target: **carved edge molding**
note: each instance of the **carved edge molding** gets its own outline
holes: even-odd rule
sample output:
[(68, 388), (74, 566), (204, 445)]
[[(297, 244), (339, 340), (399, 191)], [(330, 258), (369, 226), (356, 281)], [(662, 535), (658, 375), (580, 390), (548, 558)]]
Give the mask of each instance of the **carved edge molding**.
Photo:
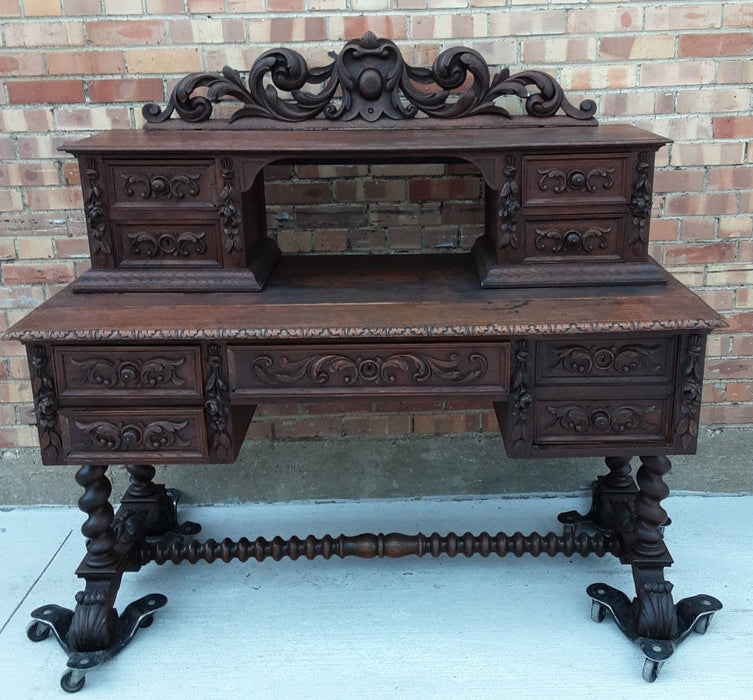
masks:
[[(211, 117), (213, 106), (229, 96), (244, 105), (230, 117), (230, 122), (246, 117), (259, 117), (288, 122), (298, 122), (320, 117), (333, 121), (349, 121), (358, 117), (370, 123), (383, 118), (394, 120), (410, 119), (421, 113), (433, 118), (453, 119), (486, 114), (512, 119), (510, 112), (494, 103), (501, 96), (515, 96), (524, 101), (525, 112), (532, 117), (547, 118), (561, 110), (568, 117), (578, 120), (590, 120), (596, 112), (595, 102), (585, 99), (577, 108), (567, 100), (559, 83), (546, 73), (532, 70), (511, 74), (507, 67), (492, 76), (484, 58), (475, 50), (460, 46), (449, 48), (438, 55), (431, 68), (412, 66), (406, 63), (398, 46), (392, 41), (367, 32), (361, 38), (348, 41), (334, 61), (327, 66), (310, 68), (299, 53), (284, 47), (268, 50), (256, 59), (249, 72), (246, 84), (238, 71), (226, 65), (220, 73), (190, 73), (174, 87), (165, 110), (155, 103), (144, 104), (141, 112), (148, 123), (166, 122), (174, 112), (186, 122), (203, 122)], [(320, 86), (319, 93), (305, 91), (307, 84)], [(197, 88), (206, 88), (206, 94), (193, 94)], [(462, 92), (457, 92), (470, 78), (470, 85)], [(429, 85), (437, 87), (432, 92), (421, 88)], [(529, 86), (534, 86), (539, 92), (529, 92)]]
[(707, 320), (670, 319), (663, 321), (599, 322), (591, 323), (498, 324), (445, 326), (429, 326), (292, 328), (288, 327), (255, 327), (208, 329), (156, 329), (146, 330), (142, 328), (124, 329), (96, 329), (61, 331), (7, 331), (3, 338), (22, 342), (45, 341), (73, 341), (146, 340), (229, 340), (346, 339), (444, 337), (460, 337), (473, 336), (494, 337), (516, 335), (535, 335), (590, 334), (617, 332), (696, 330), (706, 332), (726, 325), (721, 319)]
[(58, 423), (58, 404), (51, 367), (49, 355), (44, 345), (34, 345), (29, 348), (29, 359), (32, 372), (32, 386), (35, 399), (35, 410), (42, 454), (46, 456), (50, 461), (56, 461), (63, 456), (62, 440)]

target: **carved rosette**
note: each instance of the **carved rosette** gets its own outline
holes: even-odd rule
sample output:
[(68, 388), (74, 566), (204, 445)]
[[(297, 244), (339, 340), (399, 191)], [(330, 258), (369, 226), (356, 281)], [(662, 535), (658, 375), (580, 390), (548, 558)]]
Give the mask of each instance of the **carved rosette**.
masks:
[(170, 199), (183, 200), (186, 196), (195, 197), (199, 195), (200, 189), (198, 182), (201, 174), (181, 173), (170, 175), (159, 174), (155, 175), (140, 172), (136, 173), (121, 173), (123, 192), (130, 197), (136, 195), (135, 186), (141, 199), (165, 197)]
[(35, 411), (40, 440), (40, 447), (46, 462), (54, 462), (62, 458), (63, 452), (61, 436), (58, 423), (58, 404), (49, 357), (45, 346), (36, 344), (29, 348), (29, 358), (33, 393), (35, 398)]
[(207, 346), (205, 374), (206, 378), (204, 389), (210, 450), (211, 454), (219, 461), (230, 459), (232, 455), (232, 441), (230, 431), (231, 404), (229, 387), (226, 377), (222, 348), (214, 343)]
[(553, 241), (551, 253), (585, 252), (589, 253), (594, 251), (597, 247), (602, 250), (608, 248), (609, 242), (607, 235), (612, 232), (611, 227), (601, 227), (593, 226), (581, 230), (573, 228), (547, 229), (536, 229), (535, 247), (539, 250), (545, 250), (547, 241)]
[(112, 248), (107, 224), (108, 218), (102, 195), (102, 186), (99, 180), (99, 174), (96, 161), (92, 159), (87, 161), (83, 179), (84, 199), (84, 211), (89, 230), (90, 248), (93, 257), (106, 258), (111, 254)]
[(82, 369), (77, 381), (81, 386), (91, 385), (102, 388), (115, 389), (136, 387), (157, 388), (167, 385), (178, 386), (185, 384), (186, 380), (179, 375), (178, 370), (186, 362), (184, 358), (167, 358), (155, 357), (141, 360), (137, 358), (120, 361), (116, 361), (105, 358), (93, 358), (81, 361), (74, 359), (70, 360), (72, 365)]
[(596, 373), (609, 372), (614, 372), (619, 375), (626, 376), (637, 371), (647, 371), (655, 373), (662, 371), (662, 365), (654, 361), (653, 357), (660, 346), (627, 345), (619, 347), (615, 346), (586, 346), (572, 345), (559, 350), (557, 369), (564, 374), (574, 374), (586, 376)]
[(627, 242), (638, 256), (645, 254), (648, 239), (648, 231), (652, 202), (652, 187), (651, 178), (652, 166), (649, 152), (641, 152), (638, 158), (630, 205), (631, 224)]
[(472, 383), (485, 375), (488, 368), (487, 358), (478, 353), (471, 353), (466, 359), (454, 351), (444, 359), (416, 353), (403, 352), (386, 356), (349, 356), (341, 354), (317, 354), (299, 361), (290, 362), (287, 357), (281, 357), (278, 365), (272, 356), (262, 355), (253, 360), (252, 367), (257, 377), (265, 383), (274, 385), (309, 384), (324, 385), (330, 383), (349, 386), (362, 385), (395, 385), (402, 381), (420, 385), (439, 381), (460, 384)]
[(156, 235), (144, 231), (129, 233), (130, 251), (135, 257), (144, 254), (150, 258), (163, 256), (184, 257), (190, 257), (192, 253), (199, 255), (206, 253), (206, 234), (202, 232), (198, 233), (188, 232), (178, 233), (163, 233)]
[(231, 253), (235, 259), (238, 259), (243, 248), (243, 244), (240, 234), (240, 216), (237, 205), (237, 193), (234, 183), (235, 174), (233, 168), (233, 162), (229, 159), (222, 159), (221, 166), (222, 189), (220, 195), (219, 210), (223, 228), (224, 240), (224, 249), (226, 253)]
[[(420, 113), (436, 118), (460, 118), (487, 113), (510, 119), (511, 113), (495, 103), (498, 98), (512, 96), (523, 100), (526, 113), (533, 117), (551, 117), (560, 110), (573, 119), (590, 120), (597, 109), (592, 101), (584, 100), (577, 109), (567, 100), (561, 87), (550, 75), (537, 71), (525, 71), (512, 75), (507, 67), (492, 77), (486, 62), (480, 54), (466, 47), (453, 47), (439, 54), (431, 68), (411, 66), (405, 62), (396, 43), (367, 32), (362, 38), (349, 41), (331, 65), (310, 69), (301, 54), (286, 48), (276, 48), (263, 53), (251, 67), (246, 84), (237, 70), (225, 66), (221, 73), (193, 73), (186, 76), (175, 86), (165, 110), (153, 103), (145, 104), (141, 112), (148, 122), (165, 122), (175, 111), (184, 121), (201, 122), (211, 118), (213, 105), (227, 98), (234, 98), (244, 105), (231, 116), (231, 121), (246, 117), (261, 117), (290, 122), (303, 121), (321, 116), (326, 119), (346, 121), (358, 118), (373, 122), (380, 118), (409, 119)], [(306, 91), (306, 85), (319, 85), (319, 92)], [(206, 94), (195, 94), (196, 88), (206, 88)], [(539, 91), (530, 92), (530, 85)]]
[(511, 429), (510, 436), (513, 446), (525, 449), (531, 440), (531, 414), (533, 399), (530, 388), (530, 352), (527, 340), (517, 340), (513, 351), (514, 367), (511, 377), (510, 394), (511, 404)]
[(540, 177), (538, 181), (538, 188), (544, 192), (549, 191), (550, 184), (553, 194), (560, 194), (570, 191), (581, 191), (596, 192), (600, 184), (603, 190), (610, 190), (614, 184), (614, 168), (597, 167), (589, 170), (574, 169), (567, 172), (557, 168), (539, 168), (538, 173)]
[(679, 436), (683, 448), (688, 448), (698, 435), (700, 410), (701, 406), (703, 370), (703, 338), (699, 335), (695, 334), (688, 337), (686, 344), (686, 355), (682, 378), (680, 383), (679, 404), (680, 417), (674, 432)]
[(517, 221), (520, 208), (520, 187), (517, 181), (517, 170), (512, 156), (508, 156), (503, 171), (505, 180), (499, 192), (498, 200), (499, 233), (498, 248), (504, 248), (508, 247), (518, 248), (517, 231)]
[(75, 426), (88, 437), (90, 447), (106, 451), (161, 451), (170, 449), (174, 447), (185, 447), (192, 444), (181, 436), (180, 431), (188, 425), (188, 421), (175, 422), (166, 420), (147, 422), (135, 421), (127, 423), (114, 423), (109, 421), (101, 420), (87, 423), (80, 421), (75, 421)]

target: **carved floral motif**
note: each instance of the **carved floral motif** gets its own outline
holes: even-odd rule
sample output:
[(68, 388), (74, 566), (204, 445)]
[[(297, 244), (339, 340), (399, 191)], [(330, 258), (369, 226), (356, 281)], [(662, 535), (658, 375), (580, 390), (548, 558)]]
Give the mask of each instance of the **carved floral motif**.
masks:
[(311, 383), (322, 385), (331, 381), (347, 385), (370, 384), (377, 385), (398, 383), (400, 379), (408, 380), (416, 384), (424, 384), (439, 380), (462, 384), (471, 383), (484, 376), (488, 368), (486, 357), (478, 353), (471, 353), (466, 359), (453, 351), (445, 360), (421, 354), (404, 352), (385, 356), (349, 356), (342, 354), (317, 354), (299, 361), (291, 361), (286, 357), (280, 358), (278, 367), (271, 355), (260, 355), (253, 360), (252, 367), (258, 378), (269, 384), (294, 384)]
[(518, 340), (515, 345), (513, 354), (514, 360), (514, 369), (512, 373), (510, 390), (511, 406), (511, 431), (510, 435), (513, 446), (525, 449), (530, 442), (531, 436), (530, 416), (533, 402), (530, 386), (530, 371), (529, 367), (530, 353), (527, 340)]
[(221, 174), (223, 185), (220, 195), (220, 205), (219, 209), (225, 238), (224, 247), (225, 252), (231, 253), (237, 258), (244, 247), (239, 233), (240, 225), (240, 215), (236, 205), (236, 190), (233, 183), (234, 177), (233, 162), (229, 159), (222, 159), (221, 164)]
[(195, 197), (199, 195), (200, 189), (198, 182), (201, 174), (181, 173), (167, 175), (159, 174), (153, 175), (141, 172), (121, 174), (123, 190), (128, 197), (136, 195), (135, 187), (140, 190), (139, 194), (142, 199), (165, 197), (172, 199), (183, 200), (186, 196)]
[(508, 155), (503, 171), (505, 179), (498, 196), (498, 212), (500, 233), (498, 247), (503, 248), (509, 246), (513, 248), (518, 248), (517, 233), (517, 217), (520, 207), (519, 194), (520, 188), (516, 179), (517, 175), (517, 169), (514, 164), (514, 159)]
[(535, 247), (539, 250), (544, 250), (546, 246), (546, 240), (554, 241), (551, 251), (553, 253), (564, 253), (576, 251), (592, 252), (597, 247), (602, 250), (608, 248), (609, 242), (606, 234), (612, 233), (612, 228), (593, 226), (582, 230), (571, 228), (536, 229)]
[(230, 420), (231, 408), (230, 391), (225, 376), (222, 348), (214, 343), (207, 346), (205, 375), (206, 379), (204, 389), (210, 450), (215, 457), (220, 460), (230, 459), (232, 451), (232, 442), (230, 432)]
[(630, 204), (629, 204), (632, 225), (629, 229), (628, 244), (632, 246), (635, 252), (640, 255), (645, 252), (648, 239), (648, 228), (652, 203), (652, 188), (651, 177), (652, 167), (649, 153), (641, 152), (638, 159)]
[(130, 241), (130, 252), (137, 256), (143, 253), (148, 257), (152, 258), (162, 256), (189, 257), (192, 252), (189, 248), (193, 247), (193, 252), (200, 256), (207, 251), (206, 240), (206, 234), (202, 232), (198, 233), (188, 232), (178, 233), (164, 233), (156, 235), (143, 231), (127, 234)]
[(36, 400), (35, 411), (42, 453), (48, 455), (52, 462), (62, 455), (62, 441), (58, 425), (58, 404), (48, 354), (45, 346), (36, 344), (31, 346), (29, 354), (33, 392)]
[(99, 174), (94, 160), (89, 160), (84, 175), (84, 210), (89, 230), (91, 255), (96, 256), (108, 256), (111, 252), (111, 246), (107, 229), (107, 213), (102, 200), (102, 187), (99, 181)]
[[(410, 66), (404, 60), (396, 43), (367, 32), (362, 38), (348, 42), (332, 64), (310, 70), (302, 55), (285, 47), (265, 51), (251, 66), (246, 84), (238, 71), (226, 66), (220, 75), (213, 73), (193, 73), (186, 76), (175, 86), (165, 110), (153, 103), (145, 104), (141, 112), (148, 122), (165, 122), (175, 111), (184, 121), (201, 122), (210, 118), (214, 104), (230, 96), (244, 105), (231, 116), (231, 121), (246, 117), (262, 117), (291, 122), (311, 119), (321, 115), (326, 119), (347, 121), (356, 118), (374, 121), (380, 118), (399, 119), (413, 118), (420, 112), (435, 118), (457, 118), (489, 113), (510, 119), (510, 112), (494, 103), (501, 96), (516, 96), (523, 100), (527, 114), (534, 117), (550, 117), (560, 109), (569, 117), (585, 121), (595, 115), (596, 105), (585, 99), (577, 109), (565, 98), (562, 88), (550, 75), (537, 71), (524, 71), (511, 76), (509, 69), (503, 69), (492, 77), (486, 62), (480, 54), (466, 47), (453, 47), (439, 54), (431, 68)], [(307, 85), (320, 85), (318, 93), (305, 91)], [(193, 93), (200, 87), (206, 88), (206, 95)], [(436, 85), (436, 90), (426, 90), (424, 85)], [(538, 92), (529, 93), (529, 85), (537, 88)], [(283, 98), (278, 90), (288, 94)]]
[(698, 435), (699, 419), (702, 391), (703, 366), (702, 362), (703, 352), (703, 341), (700, 335), (695, 334), (688, 337), (686, 351), (686, 360), (680, 385), (680, 403), (679, 407), (680, 417), (675, 430), (681, 441), (682, 447), (687, 448)]

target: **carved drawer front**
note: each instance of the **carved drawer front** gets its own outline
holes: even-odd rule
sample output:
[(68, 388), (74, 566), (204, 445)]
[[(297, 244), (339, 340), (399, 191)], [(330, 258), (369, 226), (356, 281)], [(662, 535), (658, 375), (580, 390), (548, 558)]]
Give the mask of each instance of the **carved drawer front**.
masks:
[(527, 205), (536, 205), (547, 204), (551, 205), (576, 203), (589, 204), (609, 202), (626, 203), (630, 197), (629, 154), (619, 154), (610, 156), (532, 156), (523, 158), (523, 183), (522, 204)]
[(113, 226), (116, 266), (123, 268), (135, 268), (179, 266), (184, 269), (188, 267), (220, 267), (222, 258), (222, 245), (219, 219), (214, 216), (208, 219), (193, 217), (184, 223), (169, 223), (146, 221), (113, 222)]
[(297, 348), (281, 346), (242, 347), (229, 349), (229, 361), (233, 393), (257, 396), (290, 396), (296, 393), (309, 398), (324, 394), (414, 394), (440, 391), (473, 395), (504, 396), (508, 390), (509, 360), (509, 343), (503, 342), (480, 344), (426, 344), (313, 345)]
[(625, 215), (606, 215), (598, 217), (578, 217), (571, 220), (564, 218), (537, 220), (528, 217), (525, 222), (524, 251), (523, 261), (541, 262), (546, 261), (566, 261), (576, 258), (584, 260), (621, 260), (624, 243)]
[(59, 395), (62, 400), (98, 400), (106, 403), (113, 399), (134, 398), (141, 399), (198, 400), (202, 397), (199, 349), (194, 347), (96, 347), (62, 347), (54, 348), (55, 369)]
[(656, 338), (646, 337), (620, 341), (613, 339), (574, 341), (561, 340), (555, 341), (542, 341), (537, 344), (536, 381), (537, 385), (571, 384), (588, 385), (604, 383), (613, 383), (631, 385), (638, 383), (662, 384), (671, 382), (674, 375), (675, 359), (675, 340), (668, 338)]
[(200, 207), (215, 206), (217, 202), (215, 164), (213, 160), (192, 160), (168, 162), (163, 161), (153, 162), (142, 160), (108, 162), (109, 172), (111, 200), (114, 206), (124, 205), (142, 207)]
[(540, 399), (536, 401), (534, 443), (541, 445), (586, 445), (595, 442), (601, 443), (640, 442), (669, 444), (670, 398), (642, 399), (591, 400), (574, 398), (573, 400), (554, 400)]
[(203, 408), (188, 408), (183, 409), (129, 409), (113, 410), (63, 409), (60, 414), (65, 456), (68, 461), (97, 460), (124, 460), (191, 461), (207, 459), (207, 450)]

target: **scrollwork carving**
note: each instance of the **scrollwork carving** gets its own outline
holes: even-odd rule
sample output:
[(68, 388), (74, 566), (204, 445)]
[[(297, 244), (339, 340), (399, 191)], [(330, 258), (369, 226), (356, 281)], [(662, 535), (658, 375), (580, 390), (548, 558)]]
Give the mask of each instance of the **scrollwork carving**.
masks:
[(538, 168), (539, 177), (538, 186), (541, 191), (548, 191), (551, 183), (553, 194), (561, 194), (569, 190), (574, 191), (585, 190), (589, 192), (597, 192), (599, 182), (604, 190), (612, 189), (614, 182), (614, 168), (595, 167), (588, 170), (575, 169), (567, 172), (557, 168)]
[(193, 247), (193, 252), (202, 256), (207, 250), (205, 233), (182, 232), (178, 234), (174, 233), (163, 233), (156, 235), (143, 231), (127, 234), (130, 241), (130, 252), (137, 257), (143, 253), (148, 257), (152, 258), (160, 256), (189, 257), (192, 252), (189, 247)]
[(78, 379), (78, 383), (83, 386), (90, 385), (109, 389), (138, 387), (155, 388), (166, 385), (180, 386), (186, 383), (186, 379), (179, 375), (178, 370), (185, 363), (185, 358), (176, 358), (155, 357), (146, 359), (134, 358), (126, 360), (112, 360), (108, 358), (92, 358), (81, 361), (71, 358), (71, 364), (81, 369)]
[(177, 422), (167, 421), (117, 423), (101, 420), (87, 423), (75, 420), (75, 426), (89, 438), (89, 447), (105, 451), (132, 451), (145, 450), (156, 451), (169, 449), (176, 446), (185, 447), (191, 445), (190, 441), (184, 439), (179, 432), (188, 425), (188, 421)]
[(607, 235), (612, 232), (612, 228), (594, 226), (581, 230), (572, 228), (556, 229), (536, 229), (535, 247), (539, 250), (544, 250), (546, 246), (546, 240), (554, 241), (551, 251), (553, 253), (564, 253), (577, 251), (592, 252), (597, 247), (602, 250), (608, 248), (609, 242)]
[(413, 353), (399, 353), (386, 356), (349, 356), (342, 354), (314, 355), (299, 361), (291, 361), (286, 357), (280, 358), (278, 367), (273, 356), (261, 355), (253, 360), (252, 367), (257, 377), (267, 384), (293, 384), (312, 383), (320, 385), (327, 384), (332, 380), (347, 385), (393, 385), (406, 380), (415, 384), (424, 384), (439, 380), (461, 384), (471, 383), (487, 374), (488, 360), (480, 353), (472, 353), (466, 358), (453, 351), (444, 359)]
[[(234, 98), (244, 105), (231, 116), (231, 122), (244, 117), (261, 117), (290, 122), (303, 121), (321, 116), (326, 119), (346, 121), (359, 118), (372, 122), (381, 118), (410, 119), (421, 113), (436, 118), (450, 119), (482, 114), (511, 118), (510, 112), (495, 103), (499, 97), (512, 96), (523, 99), (526, 113), (533, 117), (548, 118), (560, 110), (573, 119), (587, 120), (594, 116), (596, 105), (587, 99), (577, 108), (567, 100), (561, 87), (550, 75), (537, 71), (525, 71), (512, 75), (507, 67), (492, 77), (486, 62), (478, 52), (465, 47), (453, 47), (439, 54), (431, 68), (411, 66), (405, 62), (396, 43), (367, 32), (363, 37), (348, 42), (331, 65), (310, 69), (301, 54), (286, 48), (277, 48), (265, 52), (252, 64), (246, 84), (238, 71), (226, 66), (221, 73), (193, 73), (186, 76), (176, 85), (164, 110), (155, 103), (145, 104), (141, 112), (148, 122), (164, 122), (175, 112), (186, 122), (203, 122), (211, 117), (213, 105), (227, 98)], [(320, 85), (319, 92), (306, 91), (306, 85)], [(195, 95), (196, 88), (206, 88), (206, 95)], [(437, 86), (434, 91), (422, 88), (429, 85)], [(539, 92), (528, 92), (531, 85)]]
[(172, 199), (183, 200), (186, 196), (197, 197), (201, 191), (198, 182), (200, 174), (183, 173), (171, 174), (158, 174), (154, 175), (140, 172), (138, 173), (121, 173), (123, 191), (130, 197), (136, 195), (134, 185), (140, 190), (139, 194), (142, 199), (165, 197)]
[(654, 362), (655, 353), (660, 350), (660, 346), (627, 345), (621, 346), (589, 346), (571, 345), (561, 349), (557, 352), (558, 368), (561, 372), (587, 376), (595, 373), (612, 372), (622, 376), (626, 376), (637, 371), (643, 370), (655, 373), (662, 371), (662, 364)]
[(609, 431), (621, 433), (652, 427), (644, 421), (644, 417), (654, 410), (655, 406), (624, 405), (616, 407), (602, 407), (594, 409), (577, 405), (561, 406), (547, 406), (547, 409), (556, 419), (551, 428), (557, 427), (564, 432), (583, 434), (591, 432), (604, 432)]

